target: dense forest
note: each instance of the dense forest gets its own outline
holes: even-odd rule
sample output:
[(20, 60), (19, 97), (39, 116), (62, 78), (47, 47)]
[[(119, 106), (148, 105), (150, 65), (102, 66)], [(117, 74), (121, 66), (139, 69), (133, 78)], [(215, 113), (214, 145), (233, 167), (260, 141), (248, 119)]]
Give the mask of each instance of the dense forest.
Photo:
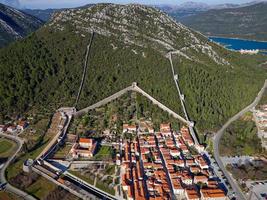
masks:
[(256, 63), (250, 58), (242, 57), (241, 59), (238, 53), (229, 53), (224, 56), (236, 64), (232, 67), (225, 67), (213, 65), (204, 65), (197, 63), (190, 63), (187, 61), (176, 58), (174, 61), (176, 73), (178, 73), (182, 91), (185, 95), (185, 100), (189, 114), (193, 121), (196, 121), (196, 126), (201, 132), (207, 130), (215, 130), (225, 122), (229, 118), (235, 114), (254, 100), (261, 87), (263, 87), (264, 79), (266, 77), (265, 73), (262, 69), (258, 68)]
[(245, 155), (256, 156), (265, 155), (266, 151), (262, 147), (260, 138), (258, 138), (257, 133), (257, 129), (256, 125), (254, 121), (252, 121), (252, 113), (247, 113), (247, 114), (243, 116), (236, 121), (231, 124), (226, 130), (223, 136), (219, 147), (221, 156), (240, 156)]
[[(0, 108), (1, 112), (0, 123), (6, 115), (22, 114), (26, 111), (33, 110), (40, 112), (51, 112), (62, 106), (73, 106), (77, 95), (82, 75), (86, 48), (91, 36), (89, 33), (79, 34), (75, 33), (75, 27), (66, 25), (64, 29), (59, 31), (51, 26), (46, 25), (22, 41), (16, 42), (0, 50)], [(194, 60), (187, 59), (183, 56), (174, 56), (173, 60), (176, 72), (179, 76), (182, 90), (186, 98), (186, 104), (190, 117), (196, 122), (197, 130), (201, 133), (208, 130), (214, 130), (222, 124), (231, 116), (252, 101), (262, 86), (267, 73), (265, 68), (258, 67), (267, 59), (263, 56), (250, 56), (228, 51), (221, 47), (211, 43), (202, 36), (192, 31), (198, 39), (210, 44), (218, 54), (231, 64), (225, 65), (218, 64), (206, 53), (194, 51), (188, 53), (194, 56)], [(182, 116), (180, 103), (173, 79), (169, 61), (166, 57), (151, 44), (147, 44), (143, 47), (132, 44), (126, 44), (115, 36), (104, 36), (96, 33), (92, 44), (85, 81), (77, 109), (88, 106), (130, 85), (135, 82), (148, 93)], [(177, 32), (177, 39), (189, 43), (187, 35), (192, 33), (184, 31), (181, 37)]]
[(0, 49), (0, 107), (2, 118), (4, 114), (21, 113), (35, 106), (44, 111), (47, 110), (53, 110), (61, 105), (72, 105), (74, 101), (76, 93), (81, 77), (83, 57), (85, 52), (87, 40), (80, 37), (70, 32), (66, 32), (63, 34), (52, 33), (44, 28), (21, 41), (13, 43), (6, 48)]
[(128, 92), (115, 100), (105, 105), (90, 111), (82, 116), (75, 117), (70, 127), (70, 131), (81, 136), (100, 138), (106, 130), (110, 130), (111, 132), (115, 132), (120, 138), (123, 128), (123, 124), (137, 124), (140, 122), (149, 122), (153, 126), (154, 130), (159, 131), (161, 123), (171, 123), (172, 128), (175, 130), (179, 130), (182, 124), (182, 122), (170, 115), (154, 104), (148, 99), (144, 96), (136, 92)]

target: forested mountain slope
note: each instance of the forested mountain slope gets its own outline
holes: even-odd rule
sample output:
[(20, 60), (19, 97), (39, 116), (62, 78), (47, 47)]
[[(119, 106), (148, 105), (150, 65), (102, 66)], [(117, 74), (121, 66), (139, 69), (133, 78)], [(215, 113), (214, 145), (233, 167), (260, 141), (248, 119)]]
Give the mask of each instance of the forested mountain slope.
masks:
[(199, 14), (178, 19), (184, 24), (207, 35), (213, 35), (231, 37), (236, 37), (248, 39), (263, 40), (267, 41), (267, 2), (261, 2), (263, 3), (254, 4), (244, 7), (234, 8), (215, 10), (209, 10)]
[(34, 17), (15, 9), (0, 3), (0, 47), (1, 47), (10, 43), (10, 42), (20, 38), (24, 37), (30, 33), (38, 29), (43, 23), (42, 21)]
[(94, 103), (112, 94), (136, 81), (141, 88), (169, 107), (182, 114), (176, 89), (173, 80), (169, 61), (167, 57), (169, 52), (173, 52), (173, 60), (180, 79), (182, 88), (186, 98), (186, 102), (190, 115), (197, 123), (197, 128), (202, 131), (215, 128), (221, 124), (230, 116), (252, 101), (261, 87), (266, 76), (266, 70), (258, 66), (264, 60), (259, 56), (242, 56), (238, 53), (228, 51), (223, 48), (212, 43), (205, 37), (176, 22), (160, 11), (145, 6), (133, 5), (98, 4), (92, 7), (66, 10), (56, 14), (52, 20), (38, 31), (22, 41), (13, 44), (6, 48), (0, 50), (0, 76), (4, 78), (0, 80), (0, 108), (3, 114), (19, 113), (29, 109), (46, 110), (50, 111), (61, 106), (73, 106), (75, 101), (82, 75), (86, 47), (89, 42), (92, 32), (95, 32), (89, 59), (88, 69), (78, 108), (79, 109)]
[(23, 9), (22, 11), (30, 15), (34, 16), (39, 19), (40, 19), (45, 22), (49, 21), (49, 20), (53, 14), (54, 13), (60, 10), (58, 9)]

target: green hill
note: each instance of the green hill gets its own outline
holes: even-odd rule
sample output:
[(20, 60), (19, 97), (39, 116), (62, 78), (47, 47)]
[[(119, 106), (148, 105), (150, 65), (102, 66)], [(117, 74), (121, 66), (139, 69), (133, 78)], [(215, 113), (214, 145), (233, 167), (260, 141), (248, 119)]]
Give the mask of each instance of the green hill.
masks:
[(83, 65), (87, 45), (94, 30), (95, 34), (89, 58), (89, 64), (87, 74), (79, 102), (78, 109), (88, 106), (112, 94), (136, 81), (141, 88), (177, 112), (182, 114), (176, 89), (172, 77), (169, 61), (166, 56), (170, 51), (174, 52), (173, 61), (180, 78), (182, 88), (186, 98), (186, 102), (191, 118), (196, 121), (197, 128), (201, 131), (214, 129), (224, 122), (230, 116), (252, 101), (261, 87), (266, 76), (266, 70), (258, 66), (264, 61), (264, 57), (258, 56), (247, 56), (228, 51), (213, 43), (203, 36), (174, 21), (163, 13), (152, 8), (138, 5), (125, 5), (99, 4), (93, 7), (67, 10), (57, 13), (49, 23), (25, 39), (0, 50), (0, 82), (0, 108), (2, 115), (22, 113), (29, 110), (52, 111), (61, 106), (73, 106), (77, 94), (83, 71)]
[(199, 14), (178, 19), (184, 24), (207, 35), (215, 35), (219, 36), (232, 37), (236, 37), (248, 39), (263, 40), (267, 41), (267, 5), (266, 1), (261, 3), (252, 5), (244, 7), (236, 8), (225, 9), (215, 10), (209, 10)]

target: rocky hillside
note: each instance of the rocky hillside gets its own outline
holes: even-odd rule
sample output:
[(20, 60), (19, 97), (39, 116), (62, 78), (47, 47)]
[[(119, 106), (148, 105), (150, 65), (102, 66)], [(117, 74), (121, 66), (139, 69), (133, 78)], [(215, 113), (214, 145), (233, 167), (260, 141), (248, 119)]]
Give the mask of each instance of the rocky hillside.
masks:
[(248, 39), (267, 40), (267, 2), (261, 2), (261, 3), (249, 5), (248, 6), (228, 9), (212, 10), (207, 11), (196, 15), (178, 19), (183, 23), (190, 27), (203, 33), (207, 35), (213, 35), (231, 37), (238, 37)]
[(83, 71), (83, 64), (86, 52), (86, 48), (93, 32), (95, 32), (89, 57), (89, 65), (79, 103), (78, 109), (85, 107), (98, 101), (129, 85), (133, 82), (137, 82), (140, 87), (169, 107), (182, 114), (176, 89), (174, 84), (168, 56), (172, 51), (174, 67), (179, 77), (190, 115), (196, 123), (200, 132), (216, 128), (228, 118), (250, 102), (256, 95), (266, 76), (266, 71), (258, 65), (263, 62), (264, 58), (259, 56), (248, 56), (228, 51), (221, 47), (211, 42), (204, 36), (176, 22), (161, 11), (149, 7), (138, 5), (127, 5), (99, 4), (94, 6), (75, 9), (64, 10), (54, 15), (53, 19), (43, 27), (29, 37), (0, 50), (0, 75), (5, 78), (0, 80), (0, 108), (3, 114), (23, 112), (29, 110), (50, 111), (61, 106), (73, 106), (77, 94)]
[(2, 4), (0, 4), (0, 47), (1, 47), (17, 39), (22, 38), (29, 34), (37, 29), (43, 24), (41, 20), (39, 20), (36, 18), (24, 13), (20, 11)]
[(228, 65), (229, 63), (215, 52), (212, 47), (204, 37), (189, 30), (188, 28), (168, 17), (162, 12), (153, 8), (137, 5), (119, 6), (111, 4), (103, 4), (93, 7), (70, 10), (63, 11), (55, 15), (51, 23), (47, 26), (54, 27), (59, 31), (65, 30), (68, 26), (72, 26), (75, 30), (76, 33), (82, 35), (94, 32), (105, 37), (113, 37), (117, 38), (126, 45), (134, 45), (140, 48), (146, 48), (150, 47), (160, 52), (164, 56), (169, 52), (173, 52), (189, 60), (193, 60), (201, 62), (200, 58), (194, 54), (198, 53), (208, 57), (218, 64), (224, 64)]

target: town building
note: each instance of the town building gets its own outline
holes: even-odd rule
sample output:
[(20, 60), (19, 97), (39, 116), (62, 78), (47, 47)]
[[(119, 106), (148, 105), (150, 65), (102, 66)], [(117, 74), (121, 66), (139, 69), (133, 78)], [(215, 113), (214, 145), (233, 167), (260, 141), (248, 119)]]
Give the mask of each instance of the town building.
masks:
[[(139, 133), (137, 138), (132, 141), (124, 141), (123, 145), (124, 153), (122, 156), (122, 188), (128, 199), (144, 199), (147, 191), (148, 195), (148, 199), (171, 199), (170, 194), (172, 190), (178, 199), (197, 200), (207, 199), (222, 200), (219, 198), (228, 199), (219, 186), (218, 182), (213, 179), (214, 177), (210, 171), (208, 162), (205, 159), (201, 154), (192, 154), (190, 146), (195, 147), (189, 131), (187, 127), (182, 127), (179, 133), (171, 130), (171, 125), (169, 123), (160, 125), (160, 132), (150, 133), (146, 131)], [(203, 186), (201, 190), (196, 186), (201, 183)], [(144, 173), (147, 178), (145, 181), (143, 177)]]
[(88, 158), (93, 157), (94, 154), (96, 149), (97, 143), (97, 142), (92, 139), (86, 138), (80, 138), (78, 143), (75, 143), (72, 147), (70, 153), (71, 153), (73, 158), (77, 158), (81, 157)]
[(7, 130), (7, 126), (5, 125), (0, 125), (0, 132), (3, 132)]
[(7, 132), (11, 133), (15, 133), (17, 131), (17, 127), (13, 125), (12, 125), (7, 128)]
[(200, 189), (201, 199), (204, 200), (228, 200), (229, 198), (225, 195), (223, 190), (216, 188), (217, 189), (211, 188), (206, 188), (204, 189)]
[(17, 128), (21, 130), (24, 130), (28, 125), (28, 123), (27, 122), (22, 120), (23, 121), (19, 121), (17, 125)]
[(123, 124), (123, 133), (128, 133), (126, 132), (130, 133), (134, 133), (138, 130), (137, 129), (136, 125)]
[(163, 123), (161, 124), (160, 125), (160, 131), (163, 137), (171, 137), (172, 136), (171, 131), (171, 127), (170, 123)]

